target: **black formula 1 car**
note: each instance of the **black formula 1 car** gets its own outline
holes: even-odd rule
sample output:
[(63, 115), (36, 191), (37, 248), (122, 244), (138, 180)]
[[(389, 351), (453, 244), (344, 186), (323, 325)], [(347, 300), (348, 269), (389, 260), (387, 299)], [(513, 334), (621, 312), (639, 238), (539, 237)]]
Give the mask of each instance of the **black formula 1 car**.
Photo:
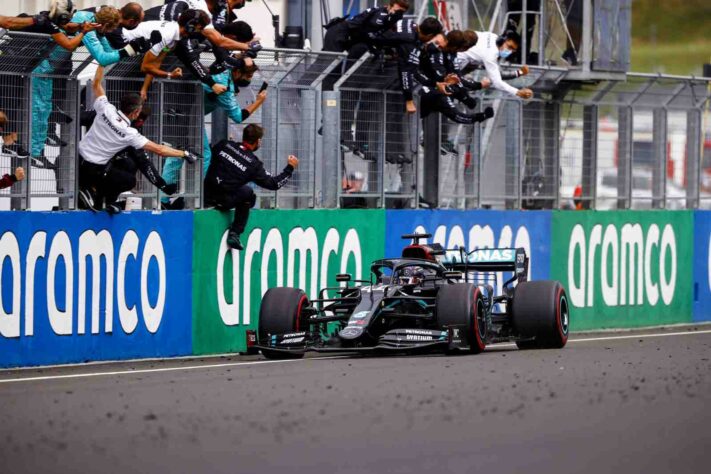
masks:
[[(349, 274), (336, 275), (341, 286), (320, 289), (318, 299), (310, 300), (302, 289), (279, 287), (269, 289), (263, 297), (257, 334), (248, 333), (248, 346), (259, 349), (269, 359), (301, 358), (306, 351), (327, 352), (463, 352), (480, 353), (490, 343), (513, 341), (522, 349), (565, 347), (568, 338), (569, 308), (566, 292), (559, 281), (527, 281), (528, 258), (523, 248), (478, 249), (470, 252), (461, 249), (446, 250), (437, 244), (421, 245), (419, 239), (430, 238), (430, 234), (410, 234), (402, 236), (415, 242), (403, 249), (402, 257), (377, 260), (371, 264), (369, 280), (353, 280)], [(502, 286), (501, 294), (496, 297), (495, 286), (497, 272), (508, 272), (513, 274)]]

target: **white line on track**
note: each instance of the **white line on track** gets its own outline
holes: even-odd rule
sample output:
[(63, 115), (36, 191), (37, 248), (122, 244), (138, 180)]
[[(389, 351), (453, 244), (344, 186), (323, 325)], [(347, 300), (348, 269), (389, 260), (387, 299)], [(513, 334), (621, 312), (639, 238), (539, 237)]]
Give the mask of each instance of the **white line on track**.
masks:
[(620, 339), (650, 338), (657, 337), (679, 336), (690, 335), (707, 334), (711, 333), (711, 330), (702, 330), (698, 331), (689, 331), (668, 333), (646, 334), (639, 334), (619, 336), (574, 339), (569, 339), (567, 343), (576, 342), (582, 342), (605, 341)]
[[(212, 364), (159, 368), (100, 372), (47, 376), (27, 377), (8, 379), (0, 379), (0, 384), (30, 381), (36, 381), (66, 379), (84, 378), (117, 375), (126, 375), (165, 372), (187, 371), (189, 370), (219, 368), (241, 366), (246, 366), (270, 364), (280, 363), (303, 362), (303, 359), (291, 359), (289, 360), (269, 360), (242, 362)], [(349, 356), (330, 356), (326, 357), (317, 357), (304, 359), (308, 361), (317, 360), (324, 360), (344, 358)]]
[[(0, 384), (50, 380), (72, 379), (119, 375), (126, 375), (152, 373), (187, 371), (191, 370), (260, 365), (337, 359), (349, 357), (345, 356), (331, 356), (289, 360), (269, 360), (198, 365), (130, 370), (99, 372), (47, 376), (27, 377), (7, 379), (0, 379)], [(631, 339), (665, 337), (711, 334), (711, 330), (702, 330), (698, 331), (691, 331), (664, 333), (641, 334), (574, 339), (569, 339), (568, 343), (608, 341)], [(490, 347), (515, 347), (515, 344), (498, 344)]]

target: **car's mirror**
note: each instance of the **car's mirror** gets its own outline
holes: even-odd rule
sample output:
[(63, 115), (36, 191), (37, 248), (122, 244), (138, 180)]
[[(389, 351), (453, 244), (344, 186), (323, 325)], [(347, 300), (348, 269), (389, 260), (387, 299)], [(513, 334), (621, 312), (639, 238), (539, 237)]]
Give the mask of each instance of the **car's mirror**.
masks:
[(351, 281), (352, 278), (350, 274), (337, 274), (336, 277), (336, 281), (339, 282), (347, 282)]
[(448, 271), (444, 272), (444, 277), (448, 279), (461, 279), (462, 277), (462, 273), (458, 271)]

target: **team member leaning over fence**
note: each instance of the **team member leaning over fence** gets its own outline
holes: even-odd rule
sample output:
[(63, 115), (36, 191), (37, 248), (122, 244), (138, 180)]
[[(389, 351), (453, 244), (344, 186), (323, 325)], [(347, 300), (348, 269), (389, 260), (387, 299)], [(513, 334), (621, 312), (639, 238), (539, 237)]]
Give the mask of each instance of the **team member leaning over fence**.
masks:
[(96, 61), (102, 66), (107, 66), (116, 63), (122, 59), (144, 53), (161, 39), (154, 34), (153, 40), (139, 37), (131, 41), (124, 47), (117, 50), (112, 47), (105, 34), (118, 28), (121, 22), (121, 13), (117, 8), (110, 6), (103, 6), (96, 13), (89, 10), (76, 12), (71, 19), (71, 23), (82, 23), (87, 22), (97, 24), (97, 29), (84, 35), (82, 42)]
[(125, 31), (134, 30), (140, 24), (144, 22), (145, 14), (143, 7), (139, 4), (135, 2), (129, 2), (122, 7), (119, 11), (121, 17), (117, 28), (105, 32), (104, 35), (111, 47), (116, 50), (124, 48), (128, 43), (123, 36)]
[[(175, 53), (192, 74), (207, 85), (212, 87), (211, 75), (221, 72), (232, 67), (232, 61), (228, 50), (262, 49), (259, 42), (250, 39), (249, 44), (235, 39), (226, 34), (225, 29), (235, 18), (231, 13), (231, 8), (240, 8), (244, 6), (244, 0), (210, 0), (206, 2), (201, 0), (167, 0), (165, 5), (151, 8), (146, 11), (146, 19), (150, 20), (171, 21), (177, 21), (184, 12), (191, 9), (202, 11), (211, 18), (211, 24), (203, 30), (203, 34), (181, 39), (176, 45)], [(214, 63), (208, 70), (200, 61), (200, 54), (210, 42), (215, 59)]]
[[(151, 37), (153, 31), (160, 31), (163, 41), (150, 50), (144, 57), (141, 70), (148, 75), (147, 80), (148, 86), (153, 76), (170, 79), (182, 77), (182, 69), (178, 68), (174, 71), (168, 72), (161, 69), (162, 62), (167, 53), (174, 50), (176, 55), (195, 77), (212, 88), (215, 93), (219, 94), (226, 91), (223, 87), (215, 84), (210, 75), (208, 70), (200, 61), (201, 44), (206, 40), (212, 42), (214, 38), (218, 44), (213, 43), (219, 64), (230, 62), (228, 50), (235, 50), (252, 51), (254, 55), (261, 47), (257, 40), (249, 43), (241, 43), (228, 38), (219, 33), (211, 24), (210, 15), (201, 9), (189, 9), (181, 13), (177, 21), (148, 21), (131, 31), (123, 31), (123, 39), (128, 42), (141, 36), (145, 38)], [(227, 67), (221, 66), (222, 71)]]
[(400, 84), (408, 113), (416, 113), (416, 108), (414, 97), (414, 91), (416, 84), (414, 77), (418, 70), (421, 52), (425, 45), (436, 36), (442, 33), (443, 28), (440, 22), (434, 17), (427, 17), (418, 26), (413, 19), (402, 19), (397, 22), (393, 30), (384, 32), (376, 44), (382, 47), (390, 47), (395, 49), (397, 59)]
[[(513, 70), (503, 71), (499, 71), (502, 80), (507, 81), (516, 79), (529, 73), (529, 67), (526, 65), (521, 66), (523, 67)], [(483, 62), (472, 61), (462, 68), (458, 69), (458, 73), (463, 76), (478, 69), (483, 69), (484, 67)], [(464, 33), (468, 43), (468, 50), (478, 44), (478, 34), (473, 30), (465, 30)], [(491, 81), (487, 78), (485, 88), (489, 87), (491, 85)], [(461, 65), (461, 61), (456, 60), (455, 64), (458, 66)], [(509, 34), (513, 37), (513, 41), (515, 41), (515, 36), (511, 33)]]
[[(79, 28), (78, 33), (70, 38), (64, 30), (76, 10), (71, 2), (64, 0), (55, 0), (50, 5), (50, 11), (45, 11), (32, 18), (32, 24), (15, 29), (23, 32), (48, 34), (59, 47), (49, 49), (47, 55), (33, 71), (32, 80), (32, 130), (30, 148), (31, 162), (32, 166), (54, 169), (54, 164), (48, 161), (44, 154), (45, 146), (49, 129), (49, 118), (52, 111), (53, 85), (53, 79), (44, 75), (56, 74), (56, 67), (69, 60), (72, 52), (80, 45), (85, 35), (94, 29), (97, 25), (87, 22), (72, 26), (72, 30)], [(26, 13), (19, 16), (29, 18)]]
[[(267, 98), (267, 91), (263, 90), (258, 93), (255, 101), (243, 109), (240, 106), (237, 97), (240, 88), (246, 88), (250, 85), (252, 78), (258, 67), (250, 56), (245, 55), (237, 60), (241, 63), (231, 70), (211, 76), (215, 83), (224, 86), (228, 92), (219, 95), (215, 94), (209, 86), (203, 82), (204, 96), (204, 109), (205, 115), (212, 113), (217, 107), (225, 110), (229, 118), (236, 123), (241, 123), (258, 110)], [(169, 184), (177, 184), (183, 160), (177, 159), (166, 159), (161, 177)], [(230, 25), (238, 38), (238, 41), (249, 41), (254, 35), (250, 27), (244, 22), (238, 21)], [(203, 125), (203, 178), (209, 167), (211, 158), (210, 144), (206, 128)], [(161, 206), (165, 209), (183, 209), (184, 201), (180, 196), (172, 199), (164, 195), (161, 199)]]
[[(137, 34), (141, 34), (144, 28), (158, 28), (163, 39), (145, 54), (141, 67), (146, 76), (142, 90), (145, 98), (153, 77), (172, 79), (182, 77), (182, 68), (177, 68), (169, 72), (161, 69), (164, 58), (182, 41), (201, 36), (210, 24), (210, 18), (206, 13), (200, 10), (186, 10), (180, 17), (178, 22), (147, 22), (141, 25), (132, 32), (125, 32), (124, 36), (128, 39)], [(202, 77), (208, 72), (200, 72), (198, 76), (203, 82), (209, 85), (214, 93), (220, 94), (226, 91), (224, 86), (216, 83), (210, 78)], [(193, 66), (200, 64), (198, 54), (197, 59), (179, 53), (178, 58), (194, 72), (198, 70)]]
[(454, 102), (454, 97), (470, 108), (475, 108), (477, 100), (469, 95), (469, 91), (481, 90), (483, 86), (480, 82), (463, 79), (456, 74), (454, 63), (457, 53), (466, 49), (469, 44), (463, 32), (455, 30), (445, 35), (439, 35), (425, 46), (421, 56), (420, 65), (415, 77), (422, 86), (421, 101), (421, 117), (426, 118), (431, 112), (439, 112), (455, 122), (463, 124), (470, 124), (483, 121), (493, 116), (493, 109), (487, 107), (483, 113), (468, 114), (459, 110)]
[[(199, 157), (192, 152), (179, 150), (151, 142), (130, 125), (141, 113), (143, 102), (138, 94), (130, 93), (123, 96), (119, 109), (109, 103), (101, 83), (103, 78), (103, 67), (99, 66), (92, 85), (95, 97), (94, 108), (96, 115), (94, 122), (86, 135), (79, 143), (80, 164), (79, 175), (79, 195), (82, 207), (98, 211), (104, 198), (114, 199), (122, 192), (126, 190), (130, 177), (121, 170), (112, 166), (112, 160), (116, 154), (129, 147), (154, 153), (167, 157), (181, 157), (193, 164)], [(113, 202), (107, 202), (107, 211), (114, 213), (121, 209)]]
[[(326, 30), (324, 41), (323, 51), (341, 52), (348, 51), (348, 63), (353, 63), (370, 49), (375, 48), (375, 42), (381, 34), (389, 30), (401, 19), (410, 6), (409, 0), (391, 0), (387, 6), (369, 8), (352, 18), (334, 18), (325, 26)], [(324, 90), (332, 90), (340, 75), (340, 68), (336, 69), (323, 83)]]
[(254, 154), (260, 147), (264, 133), (262, 127), (252, 124), (244, 127), (242, 144), (227, 140), (220, 141), (213, 149), (213, 158), (205, 179), (205, 205), (215, 207), (221, 210), (235, 209), (234, 219), (227, 237), (227, 246), (241, 251), (243, 247), (240, 238), (246, 226), (250, 209), (256, 204), (256, 195), (248, 183), (252, 182), (259, 186), (269, 190), (278, 190), (287, 183), (298, 164), (298, 159), (291, 154), (288, 158), (288, 163), (280, 175), (274, 176), (264, 169), (264, 165)]
[[(508, 94), (526, 99), (533, 97), (533, 92), (527, 88), (518, 89), (504, 82), (499, 65), (499, 59), (506, 59), (519, 47), (520, 39), (517, 33), (509, 32), (503, 36), (499, 36), (494, 33), (486, 32), (475, 32), (477, 39), (476, 44), (457, 54), (456, 63), (457, 69), (461, 71), (471, 65), (484, 68), (493, 88)], [(526, 67), (513, 73), (516, 77), (528, 73), (528, 68)], [(510, 74), (507, 78), (514, 78)]]

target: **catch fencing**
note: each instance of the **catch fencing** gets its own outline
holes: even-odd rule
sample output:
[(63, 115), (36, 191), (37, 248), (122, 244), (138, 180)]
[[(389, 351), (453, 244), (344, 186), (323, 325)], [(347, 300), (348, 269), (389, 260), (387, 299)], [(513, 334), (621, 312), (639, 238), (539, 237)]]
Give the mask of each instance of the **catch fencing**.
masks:
[[(262, 51), (255, 61), (259, 68), (250, 86), (240, 90), (237, 99), (243, 109), (253, 103), (263, 82), (269, 82), (267, 101), (243, 123), (233, 123), (222, 113), (205, 114), (203, 85), (189, 76), (179, 81), (155, 80), (147, 99), (153, 112), (142, 132), (156, 142), (206, 153), (203, 137), (241, 139), (242, 128), (251, 122), (264, 125), (266, 132), (259, 155), (273, 175), (282, 170), (290, 153), (299, 157), (300, 165), (289, 184), (277, 192), (257, 189), (258, 208), (411, 207), (526, 209), (583, 208), (590, 209), (652, 209), (711, 208), (711, 121), (709, 117), (710, 79), (628, 73), (623, 80), (578, 81), (570, 68), (532, 67), (530, 74), (510, 82), (517, 87), (532, 87), (536, 97), (527, 102), (490, 90), (479, 93), (478, 111), (493, 106), (495, 117), (480, 124), (460, 125), (439, 117), (434, 135), (426, 135), (419, 113), (407, 114), (399, 83), (396, 59), (388, 55), (372, 56), (369, 52), (357, 61), (346, 61), (345, 54), (275, 49)], [(11, 33), (0, 37), (0, 108), (11, 118), (7, 133), (16, 131), (15, 144), (1, 148), (0, 174), (24, 165), (28, 179), (0, 192), (0, 209), (76, 209), (78, 143), (82, 133), (81, 114), (92, 106), (89, 86), (96, 66), (83, 46), (69, 54), (42, 35)], [(124, 92), (139, 92), (144, 76), (140, 71), (140, 59), (134, 57), (107, 68), (105, 86), (110, 101), (116, 103)], [(188, 208), (201, 208), (204, 162), (181, 167), (177, 178)], [(132, 194), (141, 197), (144, 209), (159, 209), (161, 193), (141, 176)], [(162, 172), (166, 160), (152, 156), (154, 165)], [(180, 66), (169, 54), (165, 68)], [(212, 64), (212, 54), (203, 53), (203, 63)], [(17, 151), (18, 146), (32, 153), (29, 159)], [(439, 149), (433, 154), (426, 154), (427, 147)], [(471, 77), (484, 77), (480, 70)]]

